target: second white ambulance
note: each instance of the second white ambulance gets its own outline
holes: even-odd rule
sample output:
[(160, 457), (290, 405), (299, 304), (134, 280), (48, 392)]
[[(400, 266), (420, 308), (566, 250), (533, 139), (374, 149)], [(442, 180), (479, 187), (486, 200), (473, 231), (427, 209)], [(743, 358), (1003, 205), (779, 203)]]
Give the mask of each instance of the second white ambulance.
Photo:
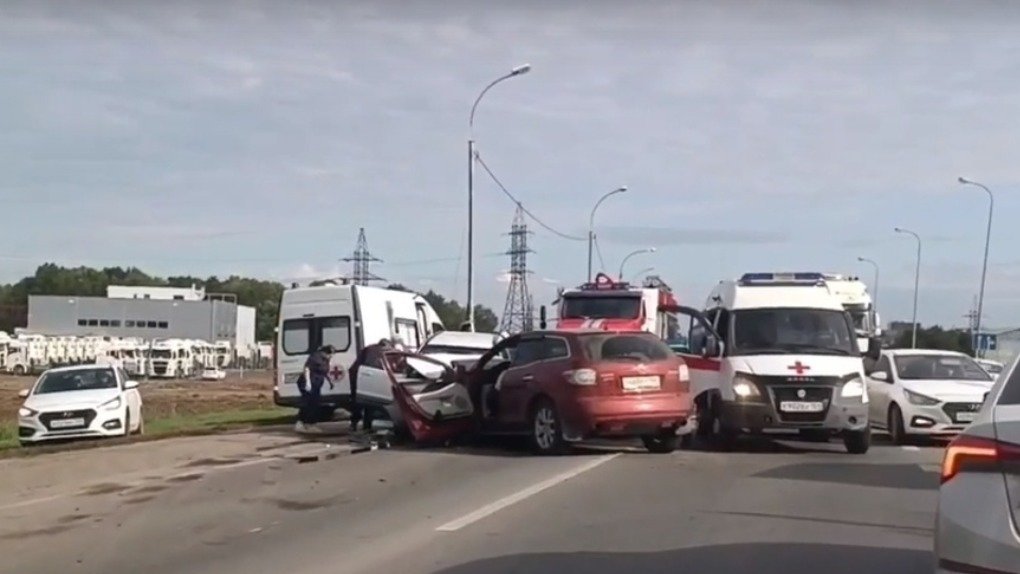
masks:
[(693, 325), (689, 333), (691, 354), (683, 354), (689, 368), (698, 412), (698, 436), (724, 448), (729, 448), (738, 434), (784, 429), (797, 431), (806, 440), (826, 441), (840, 435), (848, 452), (863, 455), (870, 447), (867, 392), (862, 354), (877, 358), (881, 349), (877, 338), (871, 339), (865, 353), (859, 348), (853, 322), (840, 301), (827, 289), (823, 273), (749, 273), (734, 281), (721, 281), (711, 292), (704, 311), (715, 332)]

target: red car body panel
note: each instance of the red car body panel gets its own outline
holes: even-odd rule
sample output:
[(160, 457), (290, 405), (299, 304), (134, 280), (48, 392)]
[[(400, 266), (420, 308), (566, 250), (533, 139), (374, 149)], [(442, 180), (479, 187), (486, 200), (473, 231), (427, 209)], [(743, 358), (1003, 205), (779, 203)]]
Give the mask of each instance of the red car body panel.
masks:
[[(587, 356), (582, 343), (589, 337), (647, 337), (666, 348), (654, 335), (637, 332), (616, 332), (559, 330), (533, 333), (509, 338), (484, 356), (470, 370), (457, 372), (444, 365), (444, 375), (450, 383), (466, 387), (473, 406), (473, 416), (437, 420), (416, 402), (414, 394), (397, 381), (400, 360), (411, 357), (439, 364), (427, 357), (410, 353), (390, 352), (384, 364), (392, 383), (395, 402), (402, 411), (410, 433), (416, 442), (440, 442), (466, 433), (496, 431), (505, 432), (509, 429), (527, 431), (535, 399), (544, 398), (552, 401), (563, 422), (564, 435), (574, 440), (598, 436), (638, 436), (683, 427), (691, 416), (693, 409), (689, 378), (681, 379), (683, 360), (670, 352), (667, 356), (648, 362), (616, 360), (593, 360)], [(482, 385), (489, 374), (483, 367), (503, 346), (550, 337), (565, 340), (570, 348), (569, 356), (532, 362), (518, 367), (508, 367), (498, 377), (499, 385), (498, 398), (498, 416), (491, 419), (483, 418)], [(624, 377), (658, 376), (661, 389), (624, 391)], [(578, 385), (567, 381), (571, 372), (578, 369), (591, 369), (597, 373), (595, 385)]]

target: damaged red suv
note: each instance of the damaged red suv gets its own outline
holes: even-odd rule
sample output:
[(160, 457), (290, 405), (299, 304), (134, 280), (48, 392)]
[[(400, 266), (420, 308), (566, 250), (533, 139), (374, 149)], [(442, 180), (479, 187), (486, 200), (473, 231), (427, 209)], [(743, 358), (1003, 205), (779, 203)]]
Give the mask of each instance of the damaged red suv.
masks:
[(394, 386), (394, 396), (413, 439), (423, 442), (441, 441), (462, 433), (517, 434), (528, 436), (535, 450), (541, 453), (564, 452), (570, 443), (596, 437), (616, 438), (640, 437), (648, 450), (661, 454), (674, 451), (681, 435), (691, 431), (692, 404), (687, 367), (656, 335), (642, 332), (612, 332), (589, 330), (532, 331), (505, 339), (469, 366), (451, 367), (426, 356), (399, 352), (388, 353), (385, 365)]

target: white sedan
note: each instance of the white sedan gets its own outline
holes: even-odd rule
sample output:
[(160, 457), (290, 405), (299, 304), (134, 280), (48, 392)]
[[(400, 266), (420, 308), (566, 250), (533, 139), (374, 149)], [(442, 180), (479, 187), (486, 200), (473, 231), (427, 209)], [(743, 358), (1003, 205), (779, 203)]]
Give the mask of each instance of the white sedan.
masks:
[(889, 431), (893, 444), (903, 444), (911, 436), (950, 437), (958, 434), (975, 420), (986, 395), (995, 383), (993, 377), (971, 358), (963, 353), (939, 350), (896, 349), (884, 351), (868, 375), (869, 415), (872, 427)]
[(124, 436), (133, 433), (141, 434), (144, 428), (141, 397), (137, 388), (139, 383), (129, 379), (123, 369), (113, 366), (81, 365), (48, 370), (41, 375), (31, 389), (19, 392), (25, 400), (18, 413), (19, 441), (24, 444), (70, 438)]

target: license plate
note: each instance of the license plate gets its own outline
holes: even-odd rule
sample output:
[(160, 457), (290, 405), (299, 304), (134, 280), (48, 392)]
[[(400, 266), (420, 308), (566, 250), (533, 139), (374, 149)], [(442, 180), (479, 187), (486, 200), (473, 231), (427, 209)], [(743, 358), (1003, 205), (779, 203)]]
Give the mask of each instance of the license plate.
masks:
[(84, 418), (72, 418), (68, 419), (60, 419), (52, 420), (50, 424), (51, 428), (64, 428), (81, 427), (85, 425), (85, 421)]
[(824, 409), (824, 404), (820, 402), (786, 401), (780, 402), (780, 410), (786, 412), (822, 412)]
[(978, 413), (974, 412), (960, 412), (956, 414), (956, 422), (973, 422), (977, 417)]
[(635, 376), (633, 377), (622, 377), (623, 389), (626, 391), (636, 392), (654, 390), (658, 390), (662, 387), (659, 376)]

